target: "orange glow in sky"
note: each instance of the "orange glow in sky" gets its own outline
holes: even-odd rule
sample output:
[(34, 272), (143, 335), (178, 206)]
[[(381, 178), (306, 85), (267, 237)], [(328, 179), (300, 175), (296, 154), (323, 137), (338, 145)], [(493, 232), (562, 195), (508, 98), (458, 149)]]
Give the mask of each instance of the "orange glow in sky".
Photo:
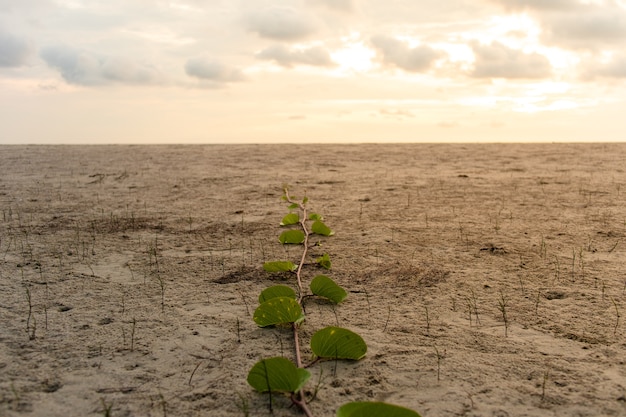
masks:
[(253, 2), (190, 0), (99, 0), (0, 0), (0, 144), (19, 143), (255, 143), (278, 142), (417, 142), (622, 141), (626, 139), (626, 7), (625, 1), (442, 0), (257, 0)]

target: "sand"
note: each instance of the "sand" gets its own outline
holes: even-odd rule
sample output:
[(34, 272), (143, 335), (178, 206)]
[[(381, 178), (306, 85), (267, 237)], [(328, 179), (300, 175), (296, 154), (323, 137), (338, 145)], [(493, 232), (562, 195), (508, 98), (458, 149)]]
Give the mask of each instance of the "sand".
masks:
[[(314, 364), (307, 391), (318, 394), (310, 406), (316, 416), (333, 416), (337, 407), (352, 400), (385, 401), (411, 408), (426, 416), (626, 416), (626, 144), (597, 144), (369, 145), (119, 146), (0, 146), (0, 416), (61, 416), (269, 416), (267, 397), (254, 392), (245, 380), (250, 367), (261, 358), (282, 355), (293, 359), (293, 342), (288, 329), (259, 329), (251, 319), (261, 290), (276, 283), (293, 284), (292, 278), (263, 272), (263, 261), (298, 258), (299, 247), (282, 247), (277, 239), (280, 219), (287, 211), (280, 199), (283, 183), (297, 196), (308, 195), (310, 205), (337, 234), (312, 247), (310, 260), (326, 251), (334, 264), (329, 275), (351, 293), (340, 306), (309, 301), (302, 331), (305, 360), (309, 361), (308, 337), (322, 326), (339, 325), (360, 333), (370, 347), (363, 361)], [(300, 415), (282, 396), (274, 402), (275, 416)], [(303, 270), (308, 280), (320, 272), (311, 262)]]

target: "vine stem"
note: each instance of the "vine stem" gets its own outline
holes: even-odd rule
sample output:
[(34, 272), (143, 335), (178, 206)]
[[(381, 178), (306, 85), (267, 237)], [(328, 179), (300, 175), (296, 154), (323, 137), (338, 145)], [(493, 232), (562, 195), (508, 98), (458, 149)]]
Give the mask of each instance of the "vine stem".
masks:
[[(313, 417), (313, 415), (309, 408), (304, 395), (304, 390), (302, 389), (291, 397), (292, 402), (298, 406), (305, 414), (308, 417)], [(298, 368), (303, 368), (301, 357), (299, 339), (298, 330), (298, 326), (295, 322), (292, 325), (293, 330), (294, 340), (296, 359), (296, 363)]]
[(303, 244), (303, 250), (301, 258), (296, 273), (298, 288), (299, 292), (298, 303), (301, 304), (304, 297), (304, 292), (302, 283), (301, 274), (302, 269), (305, 262), (308, 251), (308, 244), (310, 233), (306, 225), (307, 214), (307, 210), (306, 206), (302, 203), (293, 201), (289, 195), (288, 191), (285, 187), (284, 191), (285, 197), (287, 202), (291, 204), (297, 204), (299, 209), (302, 211), (302, 217), (299, 223), (302, 229), (305, 236)]
[(312, 413), (308, 407), (308, 405), (304, 399), (303, 394), (303, 390), (299, 390), (301, 391), (296, 394), (292, 395), (291, 399), (293, 403), (297, 405), (304, 413), (307, 417), (313, 417)]
[(294, 323), (292, 323), (293, 334), (294, 338), (294, 343), (296, 359), (296, 364), (298, 368), (303, 368), (303, 366), (301, 358), (300, 347), (298, 329), (298, 324)]
[[(306, 225), (307, 211), (305, 204), (298, 202), (294, 202), (289, 195), (288, 191), (285, 187), (284, 193), (286, 201), (291, 204), (297, 204), (302, 213), (302, 217), (299, 223), (305, 236), (303, 244), (303, 249), (302, 254), (296, 273), (299, 294), (297, 302), (301, 305), (305, 295), (302, 283), (301, 274), (302, 269), (305, 262), (308, 251), (308, 242), (310, 233)], [(303, 388), (296, 393), (294, 393), (291, 397), (292, 402), (300, 408), (307, 417), (314, 417), (306, 401)], [(298, 327), (298, 323), (292, 323), (296, 361), (297, 368), (304, 368), (301, 357)]]

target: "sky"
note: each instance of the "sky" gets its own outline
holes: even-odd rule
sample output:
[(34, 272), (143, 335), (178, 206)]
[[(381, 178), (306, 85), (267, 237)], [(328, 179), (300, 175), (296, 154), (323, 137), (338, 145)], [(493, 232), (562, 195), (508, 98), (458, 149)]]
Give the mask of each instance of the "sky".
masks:
[(209, 143), (441, 142), (589, 142), (626, 140), (626, 0), (125, 0), (0, 0), (0, 144)]

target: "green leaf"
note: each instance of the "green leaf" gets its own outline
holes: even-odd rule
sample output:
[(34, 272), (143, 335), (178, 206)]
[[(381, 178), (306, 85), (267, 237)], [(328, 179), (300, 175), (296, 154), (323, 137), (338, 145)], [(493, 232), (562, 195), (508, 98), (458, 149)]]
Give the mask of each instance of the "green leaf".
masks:
[(332, 265), (331, 264), (330, 258), (328, 254), (326, 253), (325, 252), (322, 256), (317, 258), (316, 261), (318, 264), (326, 269), (330, 270)]
[(333, 302), (337, 304), (344, 300), (347, 296), (347, 292), (330, 278), (324, 275), (318, 275), (311, 281), (310, 288), (313, 294), (323, 297), (327, 298)]
[(367, 346), (363, 339), (357, 334), (347, 329), (330, 326), (316, 332), (311, 339), (311, 348), (314, 354), (321, 358), (332, 359), (343, 359), (358, 360), (364, 357), (367, 351)]
[(309, 201), (308, 197), (305, 196), (302, 201), (303, 206), (304, 205)]
[(296, 265), (289, 261), (273, 261), (269, 262), (264, 262), (263, 269), (268, 272), (291, 272), (297, 269)]
[(295, 291), (290, 287), (283, 285), (277, 285), (267, 288), (260, 293), (259, 298), (259, 303), (263, 303), (273, 298), (282, 297), (289, 297), (295, 299), (297, 298)]
[(310, 213), (308, 217), (310, 221), (311, 220), (323, 220), (323, 217), (320, 215), (316, 213)]
[(300, 206), (296, 203), (293, 203), (288, 206), (288, 209), (292, 210), (294, 209), (298, 209), (299, 207)]
[(312, 232), (316, 234), (326, 236), (330, 236), (334, 235), (334, 231), (333, 231), (320, 220), (317, 220), (312, 224), (311, 228)]
[(284, 226), (296, 224), (300, 221), (298, 213), (288, 213), (282, 220), (280, 224), (282, 226)]
[(342, 406), (337, 410), (336, 417), (422, 417), (416, 412), (406, 408), (390, 404), (379, 402), (352, 402)]
[(254, 312), (253, 318), (257, 325), (261, 327), (265, 327), (273, 325), (292, 323), (298, 323), (304, 320), (304, 315), (298, 302), (293, 298), (285, 296), (281, 296), (272, 298), (260, 304)]
[(290, 360), (282, 357), (275, 357), (262, 360), (256, 363), (250, 370), (246, 381), (255, 389), (259, 392), (275, 392), (294, 393), (300, 390), (311, 376), (310, 372), (305, 369), (296, 367)]
[(282, 233), (279, 237), (279, 241), (283, 244), (300, 244), (304, 242), (305, 238), (305, 233), (300, 230), (287, 230)]

